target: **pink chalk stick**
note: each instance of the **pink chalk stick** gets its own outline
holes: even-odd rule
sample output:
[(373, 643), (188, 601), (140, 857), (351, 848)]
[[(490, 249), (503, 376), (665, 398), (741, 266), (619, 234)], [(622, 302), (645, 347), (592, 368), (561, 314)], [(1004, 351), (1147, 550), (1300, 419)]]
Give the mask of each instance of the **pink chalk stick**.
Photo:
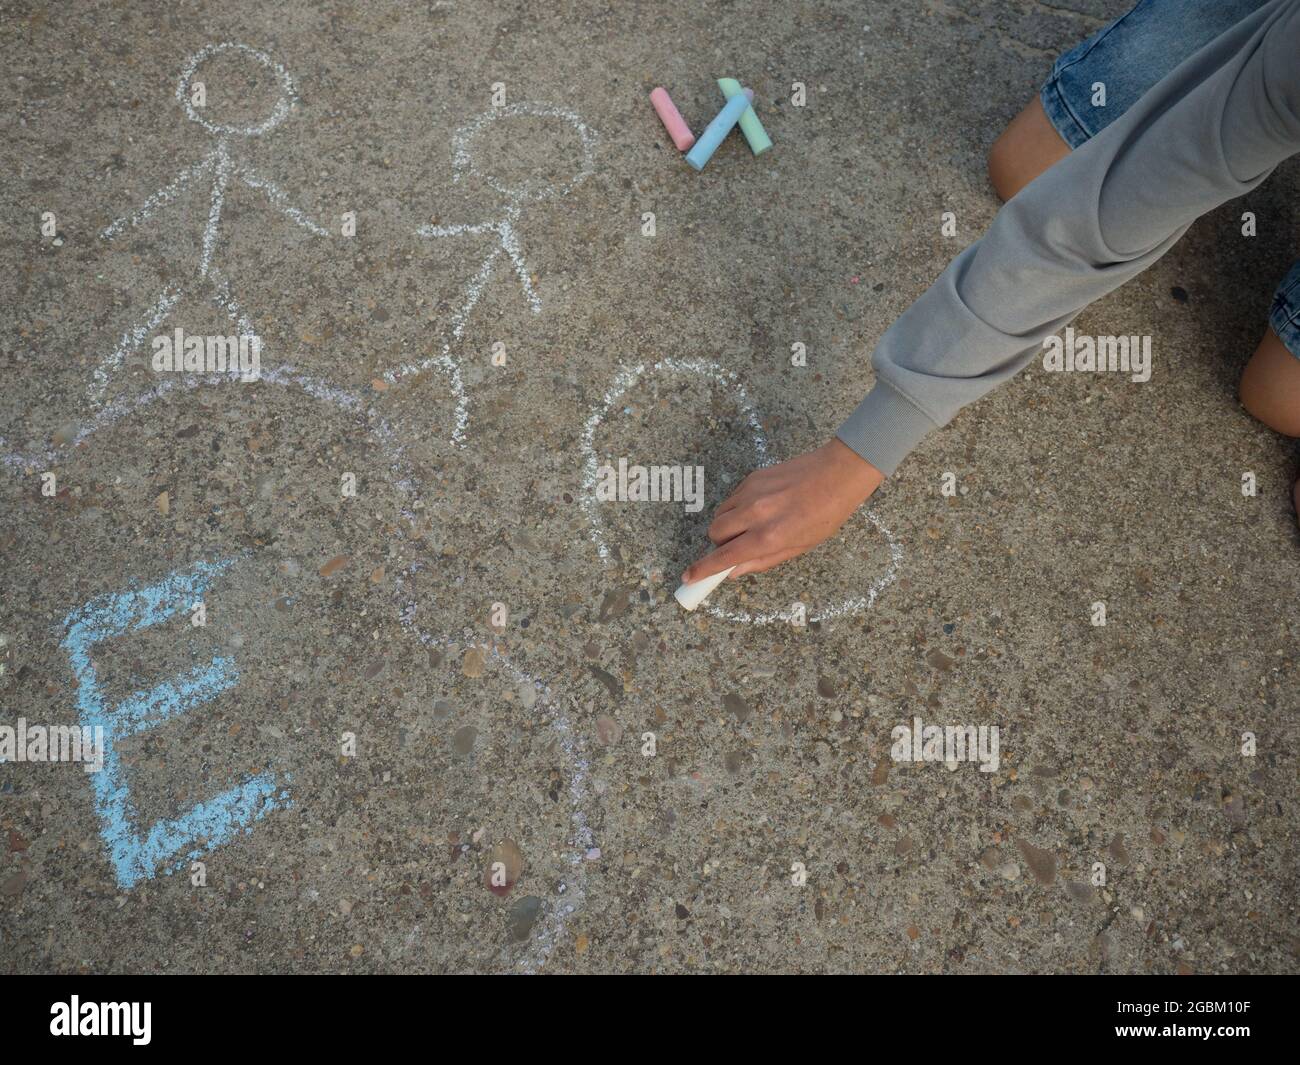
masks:
[(665, 89), (657, 86), (650, 95), (652, 104), (678, 150), (684, 152), (691, 148), (695, 142), (695, 138)]

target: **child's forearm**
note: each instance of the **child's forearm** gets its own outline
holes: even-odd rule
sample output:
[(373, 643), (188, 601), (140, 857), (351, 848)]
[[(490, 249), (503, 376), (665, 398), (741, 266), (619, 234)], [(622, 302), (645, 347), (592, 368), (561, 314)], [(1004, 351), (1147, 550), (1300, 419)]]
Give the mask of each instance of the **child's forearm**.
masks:
[(1002, 209), (985, 237), (962, 252), (928, 291), (885, 332), (873, 356), (877, 385), (838, 430), (839, 439), (887, 475), (924, 435), (1023, 368), (1050, 335), (1068, 324), (1083, 308), (1142, 271), (1167, 251), (1198, 216), (1260, 184), (1278, 163), (1300, 150), (1300, 0), (1273, 0), (1174, 69), (1123, 115), (1024, 189)]
[(1038, 178), (1004, 206), (986, 236), (960, 254), (932, 287), (884, 334), (873, 356), (877, 385), (838, 431), (839, 442), (751, 475), (719, 509), (708, 534), (718, 548), (689, 568), (684, 580), (693, 582), (734, 566), (733, 576), (768, 569), (828, 538), (925, 434), (1020, 370), (1040, 348), (1044, 338), (1062, 328), (1088, 304), (1135, 276), (1166, 252), (1197, 216), (1261, 183), (1280, 161), (1300, 150), (1300, 0), (1273, 0), (1176, 68), (1122, 116)]

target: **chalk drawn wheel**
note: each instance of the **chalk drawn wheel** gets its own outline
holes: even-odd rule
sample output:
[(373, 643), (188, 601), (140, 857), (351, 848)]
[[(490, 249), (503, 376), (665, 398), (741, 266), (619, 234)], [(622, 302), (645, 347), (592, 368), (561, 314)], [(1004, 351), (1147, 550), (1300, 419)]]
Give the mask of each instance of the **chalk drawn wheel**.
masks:
[[(268, 955), (291, 959), (328, 919), (350, 916), (342, 954), (314, 959), (325, 970), (358, 964), (344, 948), (361, 943), (363, 964), (378, 969), (534, 970), (543, 964), (582, 898), (577, 807), (578, 752), (553, 726), (553, 698), (545, 686), (515, 671), (501, 654), (487, 657), (478, 688), (460, 671), (444, 679), (420, 633), (399, 617), (396, 603), (429, 605), (437, 588), (414, 588), (402, 575), (420, 560), (424, 522), (418, 482), (396, 443), (400, 435), (352, 394), (283, 370), (257, 384), (191, 377), (95, 414), (57, 450), (8, 454), (6, 536), (58, 562), (15, 592), (59, 614), (134, 580), (147, 584), (203, 559), (236, 558), (207, 594), (205, 627), (190, 627), (186, 608), (170, 623), (98, 648), (100, 677), (113, 697), (145, 688), (219, 654), (234, 660), (239, 682), (210, 703), (122, 744), (128, 779), (141, 821), (150, 824), (255, 771), (286, 781), (287, 803), (223, 846), (200, 854), (213, 884), (263, 882), (273, 916), (257, 930)], [(518, 841), (526, 856), (523, 875), (506, 898), (456, 876), (468, 867), (447, 841), (463, 827), (469, 845), (475, 831)], [(30, 660), (66, 671), (58, 633), (33, 614), (0, 622)], [(444, 736), (434, 705), (450, 698), (480, 735), (468, 758), (453, 763), (455, 732)], [(205, 920), (205, 938), (230, 945), (247, 937), (247, 916), (216, 905)], [(104, 947), (129, 960), (133, 945), (148, 938), (107, 908), (103, 918)], [(84, 774), (61, 775), (58, 801), (84, 811), (89, 807)], [(191, 891), (188, 875), (158, 868), (148, 890), (156, 897)], [(72, 706), (66, 686), (52, 685), (46, 706), (32, 708), (50, 720), (65, 720)], [(63, 493), (44, 510), (33, 499), (40, 469), (54, 470)], [(511, 907), (525, 896), (539, 899), (528, 925)], [(342, 474), (356, 475), (358, 495), (342, 493)], [(85, 839), (97, 838), (92, 815), (86, 814)], [(529, 785), (512, 791), (509, 773)]]
[[(428, 661), (417, 682), (422, 714), (413, 731), (421, 760), (420, 788), (414, 802), (434, 844), (421, 860), (428, 874), (422, 887), (421, 955), (442, 971), (536, 971), (567, 933), (567, 925), (585, 897), (585, 856), (593, 844), (586, 814), (586, 764), (562, 703), (545, 685), (515, 666), (495, 641), (450, 640), (428, 647)], [(410, 813), (397, 803), (392, 812), (394, 819)]]
[[(643, 572), (660, 571), (666, 584), (673, 585), (684, 568), (711, 547), (706, 532), (712, 512), (752, 469), (775, 462), (759, 414), (735, 373), (706, 360), (664, 359), (622, 368), (588, 418), (581, 439), (584, 467), (581, 501), (597, 553), (607, 565), (619, 562)], [(873, 607), (882, 591), (896, 579), (903, 549), (869, 508), (849, 522), (839, 537), (808, 555), (768, 573), (743, 597), (736, 584), (726, 581), (700, 609), (719, 619), (735, 623), (764, 625), (795, 620), (800, 602), (805, 620), (814, 622), (861, 613)], [(703, 466), (705, 488), (702, 508), (692, 513), (683, 502), (626, 501), (601, 502), (597, 486), (621, 457), (641, 467)]]

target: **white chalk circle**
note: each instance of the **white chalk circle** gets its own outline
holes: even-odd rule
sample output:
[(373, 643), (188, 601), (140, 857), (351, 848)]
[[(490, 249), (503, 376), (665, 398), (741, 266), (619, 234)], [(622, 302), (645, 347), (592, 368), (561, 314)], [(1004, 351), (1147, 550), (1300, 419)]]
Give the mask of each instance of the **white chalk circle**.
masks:
[[(699, 376), (726, 390), (736, 403), (750, 429), (752, 444), (759, 466), (772, 465), (760, 418), (735, 374), (716, 363), (700, 360), (663, 359), (655, 363), (620, 368), (602, 400), (593, 410), (584, 427), (581, 442), (584, 465), (581, 505), (588, 517), (590, 536), (602, 561), (608, 565), (610, 554), (596, 496), (599, 465), (595, 447), (596, 431), (626, 392), (646, 377), (663, 373)], [(819, 622), (864, 612), (872, 608), (883, 591), (897, 579), (903, 554), (901, 546), (880, 519), (867, 508), (861, 514), (883, 536), (889, 551), (889, 566), (860, 595), (836, 601), (807, 614), (805, 621)], [(793, 622), (798, 619), (794, 609), (761, 613), (725, 609), (707, 600), (699, 609), (719, 619), (734, 623), (764, 625)]]
[[(481, 176), (488, 185), (515, 203), (531, 200), (535, 202), (566, 195), (594, 172), (597, 135), (573, 111), (547, 104), (524, 102), (490, 110), (468, 125), (457, 130), (453, 137), (453, 181), (459, 182), (464, 175)], [(570, 180), (557, 186), (542, 182), (529, 183), (516, 187), (503, 184), (499, 179), (490, 175), (479, 175), (472, 163), (473, 140), (490, 125), (504, 118), (518, 117), (556, 119), (569, 125), (579, 137), (582, 146), (579, 166)]]
[[(182, 70), (176, 93), (176, 97), (188, 118), (215, 135), (260, 136), (281, 123), (288, 115), (296, 98), (296, 90), (291, 76), (286, 69), (265, 52), (240, 43), (227, 42), (206, 46), (188, 58)], [(190, 85), (198, 67), (207, 60), (217, 55), (232, 51), (246, 55), (274, 74), (280, 89), (280, 94), (269, 116), (257, 125), (239, 127), (215, 123), (203, 116), (194, 108), (190, 91)]]

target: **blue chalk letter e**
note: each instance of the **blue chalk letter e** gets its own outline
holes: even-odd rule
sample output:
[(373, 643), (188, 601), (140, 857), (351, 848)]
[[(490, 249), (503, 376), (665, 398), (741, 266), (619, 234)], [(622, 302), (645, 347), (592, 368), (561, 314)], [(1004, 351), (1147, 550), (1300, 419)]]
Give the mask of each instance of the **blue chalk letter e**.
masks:
[(212, 579), (232, 566), (231, 559), (177, 571), (152, 586), (97, 597), (69, 614), (65, 620), (67, 634), (61, 644), (68, 652), (79, 687), (77, 701), (82, 726), (103, 728), (103, 768), (92, 776), (96, 810), (119, 884), (126, 889), (155, 874), (162, 864), (194, 857), (221, 844), (282, 803), (273, 775), (257, 775), (170, 820), (159, 820), (144, 833), (135, 827), (137, 818), (116, 750), (116, 742), (157, 726), (211, 700), (238, 683), (238, 673), (231, 657), (214, 656), (211, 661), (106, 708), (89, 652), (95, 644), (115, 636), (151, 627), (186, 609), (205, 591)]

